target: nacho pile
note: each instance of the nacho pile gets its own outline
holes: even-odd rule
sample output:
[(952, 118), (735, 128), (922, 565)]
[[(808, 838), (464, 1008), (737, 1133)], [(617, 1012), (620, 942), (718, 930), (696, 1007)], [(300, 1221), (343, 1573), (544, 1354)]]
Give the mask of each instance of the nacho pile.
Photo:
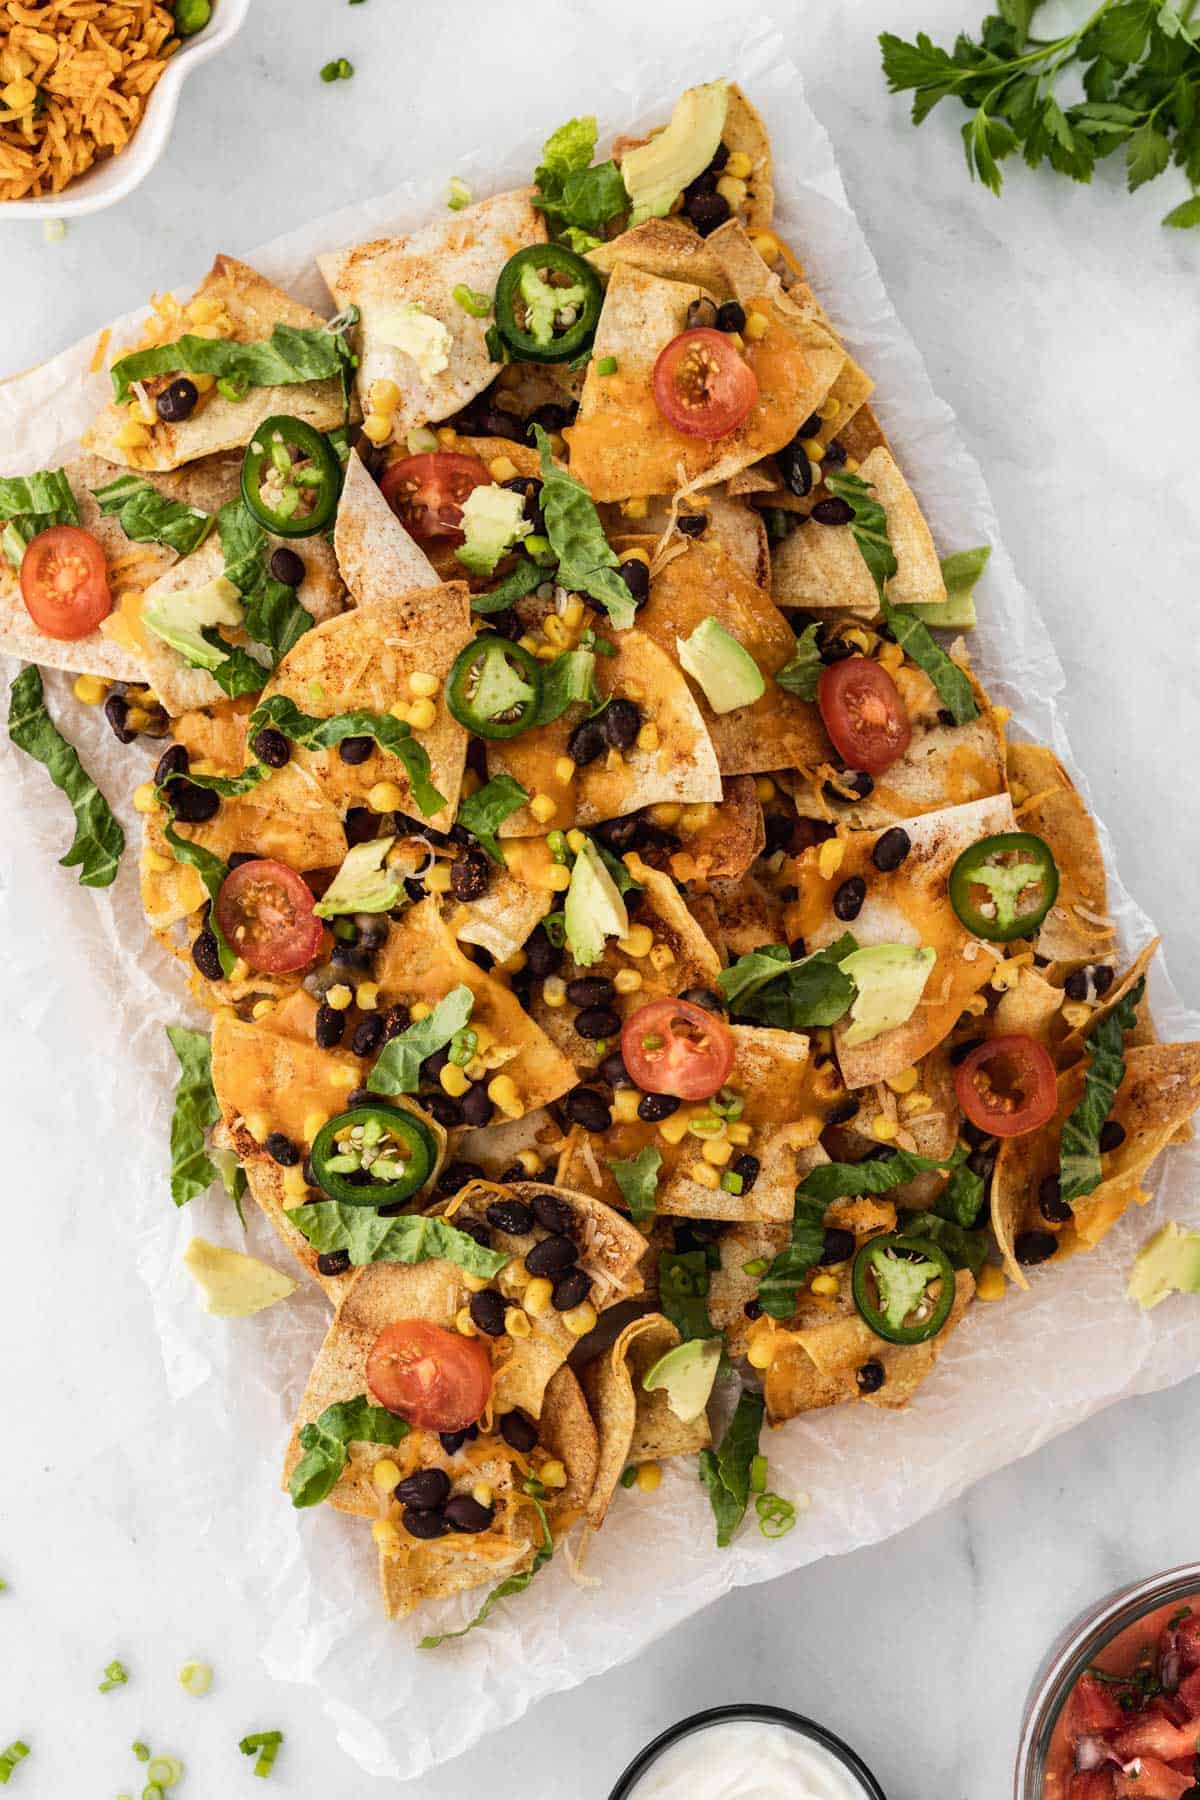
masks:
[[(773, 1490), (761, 1427), (844, 1402), (897, 1410), (915, 1400), (970, 1310), (1095, 1245), (1145, 1193), (1149, 1169), (1200, 1102), (1200, 1048), (1157, 1042), (1145, 995), (1151, 944), (1125, 967), (1110, 916), (1096, 824), (1052, 750), (1014, 740), (971, 665), (969, 638), (989, 549), (941, 539), (922, 512), (920, 478), (875, 416), (874, 387), (772, 222), (774, 181), (766, 129), (745, 94), (720, 79), (688, 91), (659, 130), (597, 156), (595, 121), (575, 119), (550, 138), (528, 188), (465, 204), (408, 236), (343, 247), (320, 259), (335, 316), (314, 313), (225, 256), (188, 302), (159, 298), (141, 341), (112, 353), (113, 396), (73, 462), (0, 481), (0, 639), (34, 663), (67, 668), (128, 745), (146, 920), (212, 1018), (211, 1033), (171, 1031), (182, 1074), (172, 1134), (173, 1196), (183, 1204), (219, 1177), (237, 1202), (245, 1191), (334, 1310), (283, 1460), (294, 1506), (331, 1505), (374, 1541), (387, 1614), (487, 1586), (472, 1625), (527, 1588), (573, 1527), (597, 1531), (614, 1508), (648, 1505), (666, 1461), (705, 1485), (723, 1546), (750, 1510), (768, 1537), (795, 1523), (794, 1504)], [(49, 713), (33, 666), (14, 685), (10, 730), (74, 804), (78, 833), (66, 860), (97, 887), (114, 879), (124, 835)]]

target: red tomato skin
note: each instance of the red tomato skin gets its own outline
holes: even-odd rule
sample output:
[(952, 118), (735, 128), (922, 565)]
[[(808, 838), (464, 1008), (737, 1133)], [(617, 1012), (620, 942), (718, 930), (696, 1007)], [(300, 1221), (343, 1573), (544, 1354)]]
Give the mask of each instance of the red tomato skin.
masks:
[[(995, 1137), (1012, 1137), (1023, 1135), (1040, 1128), (1053, 1117), (1057, 1107), (1057, 1074), (1048, 1050), (1025, 1034), (1013, 1033), (987, 1039), (968, 1055), (955, 1072), (955, 1088), (960, 1108), (971, 1122)], [(976, 1086), (975, 1076), (992, 1059), (1011, 1059), (1019, 1067), (1024, 1103), (1011, 1112), (990, 1108)]]
[(383, 1328), (367, 1357), (366, 1378), (369, 1389), (382, 1406), (420, 1428), (444, 1432), (461, 1431), (476, 1421), (485, 1410), (492, 1391), (493, 1374), (490, 1356), (480, 1341), (422, 1320), (400, 1320)]
[[(736, 1044), (730, 1029), (722, 1018), (690, 1002), (678, 999), (663, 999), (640, 1008), (624, 1024), (620, 1044), (626, 1067), (634, 1082), (645, 1091), (670, 1095), (689, 1100), (707, 1098), (718, 1092), (728, 1079), (735, 1059)], [(667, 1040), (662, 1054), (649, 1055), (642, 1046), (645, 1035), (657, 1033)], [(672, 1030), (673, 1023), (683, 1024), (705, 1040), (704, 1048), (690, 1048), (694, 1040)]]
[(1193, 1774), (1174, 1769), (1154, 1755), (1140, 1757), (1141, 1768), (1136, 1773), (1118, 1774), (1114, 1791), (1117, 1800), (1179, 1800), (1193, 1788)]
[[(304, 967), (316, 957), (323, 940), (323, 924), (313, 911), (314, 901), (311, 891), (297, 872), (275, 859), (261, 858), (239, 866), (228, 875), (219, 892), (216, 909), (218, 922), (232, 949), (254, 972), (280, 974)], [(251, 901), (268, 910), (266, 919), (253, 910), (247, 919), (246, 904)], [(264, 931), (262, 938), (255, 937), (256, 924)]]
[[(883, 773), (905, 753), (911, 740), (912, 727), (899, 692), (890, 675), (876, 662), (857, 655), (824, 667), (818, 682), (818, 705), (827, 733), (849, 769), (862, 770), (874, 776)], [(865, 726), (854, 717), (854, 706), (862, 707), (864, 701), (870, 715)]]
[[(666, 345), (656, 360), (652, 379), (653, 393), (659, 412), (674, 428), (684, 434), (713, 442), (734, 432), (749, 416), (758, 398), (758, 380), (753, 370), (729, 340), (728, 335), (710, 328), (696, 327), (682, 333)], [(692, 406), (679, 395), (678, 378), (690, 358), (703, 355), (708, 361), (706, 376), (712, 397)]]
[(1081, 1677), (1072, 1694), (1070, 1704), (1070, 1726), (1076, 1736), (1086, 1736), (1120, 1730), (1128, 1722), (1128, 1715), (1119, 1705), (1110, 1686), (1096, 1680), (1093, 1676), (1085, 1674)]
[(465, 536), (460, 529), (461, 504), (475, 487), (490, 484), (490, 475), (478, 457), (460, 452), (428, 452), (399, 459), (388, 466), (380, 485), (385, 499), (415, 541), (426, 543), (441, 541), (453, 546), (462, 544)]
[(19, 579), (23, 601), (33, 621), (43, 633), (64, 642), (87, 637), (113, 609), (103, 549), (95, 538), (79, 526), (53, 526), (35, 536), (27, 546), (21, 564)]

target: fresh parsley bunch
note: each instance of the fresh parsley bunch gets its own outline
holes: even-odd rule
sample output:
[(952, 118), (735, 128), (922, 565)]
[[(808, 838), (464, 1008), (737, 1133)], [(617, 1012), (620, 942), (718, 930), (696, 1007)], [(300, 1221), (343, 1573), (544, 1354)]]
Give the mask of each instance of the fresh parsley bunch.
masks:
[[(1200, 228), (1200, 0), (1102, 0), (1077, 29), (1048, 39), (1034, 34), (1034, 20), (1042, 0), (999, 0), (1000, 11), (985, 18), (977, 40), (960, 34), (952, 52), (939, 48), (923, 32), (911, 43), (889, 32), (880, 35), (884, 69), (892, 92), (914, 90), (913, 123), (920, 124), (941, 100), (956, 96), (973, 114), (962, 129), (968, 168), (997, 195), (1002, 187), (1001, 162), (1019, 147), (1030, 168), (1048, 161), (1057, 172), (1087, 183), (1098, 160), (1123, 152), (1130, 192), (1162, 173), (1172, 162), (1183, 170), (1193, 194), (1166, 214), (1163, 224), (1176, 228)], [(1066, 72), (1082, 84), (1083, 98), (1071, 103), (1057, 88)]]

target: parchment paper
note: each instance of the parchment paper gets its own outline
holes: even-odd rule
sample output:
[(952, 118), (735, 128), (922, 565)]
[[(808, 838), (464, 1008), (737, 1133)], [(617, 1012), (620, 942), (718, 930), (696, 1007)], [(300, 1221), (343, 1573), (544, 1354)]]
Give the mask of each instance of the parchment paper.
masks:
[[(1200, 1155), (1191, 1145), (1165, 1157), (1152, 1206), (1124, 1220), (1098, 1252), (1033, 1280), (1032, 1292), (973, 1309), (907, 1415), (850, 1406), (795, 1422), (766, 1440), (775, 1488), (813, 1500), (797, 1531), (768, 1544), (750, 1521), (730, 1550), (716, 1550), (710, 1512), (692, 1465), (669, 1467), (658, 1495), (621, 1494), (586, 1561), (600, 1587), (575, 1586), (562, 1557), (462, 1643), (419, 1653), (415, 1638), (432, 1623), (387, 1625), (379, 1613), (372, 1546), (361, 1526), (327, 1511), (295, 1514), (276, 1484), (290, 1419), (327, 1321), (325, 1302), (314, 1290), (236, 1326), (202, 1316), (178, 1259), (193, 1230), (237, 1246), (245, 1241), (227, 1203), (213, 1194), (176, 1215), (168, 1197), (168, 1123), (176, 1073), (162, 1027), (193, 1015), (171, 961), (146, 939), (136, 889), (137, 820), (127, 797), (148, 772), (145, 749), (121, 750), (95, 710), (72, 705), (67, 677), (47, 676), (48, 700), (127, 825), (131, 848), (114, 889), (94, 895), (55, 865), (70, 838), (70, 814), (39, 768), (0, 742), (0, 884), (8, 995), (17, 996), (22, 1025), (60, 1040), (64, 1081), (10, 1152), (18, 1182), (25, 1144), (52, 1142), (56, 1107), (80, 1107), (95, 1125), (95, 1161), (86, 1182), (63, 1183), (62, 1204), (105, 1203), (153, 1298), (176, 1425), (171, 1442), (145, 1446), (180, 1531), (200, 1536), (217, 1579), (236, 1583), (245, 1595), (245, 1629), (275, 1677), (310, 1685), (348, 1753), (370, 1774), (412, 1777), (518, 1716), (534, 1701), (620, 1662), (733, 1586), (757, 1581), (895, 1533), (1115, 1399), (1173, 1384), (1200, 1368), (1200, 1308), (1178, 1298), (1144, 1318), (1122, 1296), (1133, 1248), (1166, 1216), (1188, 1216)], [(315, 251), (420, 223), (442, 205), (447, 174), (463, 174), (478, 196), (528, 179), (545, 133), (573, 110), (595, 109), (604, 135), (663, 119), (682, 86), (725, 72), (740, 80), (766, 115), (775, 149), (779, 228), (804, 256), (817, 290), (878, 386), (877, 406), (944, 551), (993, 543), (972, 651), (989, 689), (1012, 708), (1015, 726), (1070, 756), (1054, 704), (1064, 678), (1042, 620), (1005, 555), (984, 483), (887, 299), (871, 254), (849, 210), (828, 139), (804, 103), (799, 76), (768, 20), (735, 29), (721, 47), (680, 45), (641, 62), (634, 91), (591, 93), (583, 66), (574, 93), (556, 92), (524, 141), (497, 144), (268, 246), (249, 260), (312, 304), (331, 310), (312, 261)], [(0, 468), (15, 473), (62, 457), (108, 391), (105, 376), (87, 374), (94, 338), (0, 390)], [(1200, 1019), (1182, 1007), (1158, 959), (1150, 985), (1162, 1037), (1200, 1036)], [(1112, 904), (1126, 952), (1151, 936), (1151, 923), (1121, 886), (1109, 853)], [(263, 1223), (251, 1217), (249, 1247), (284, 1267), (286, 1258)], [(437, 1624), (459, 1624), (479, 1602), (479, 1594), (440, 1608)], [(115, 342), (132, 333), (133, 318), (114, 323)]]

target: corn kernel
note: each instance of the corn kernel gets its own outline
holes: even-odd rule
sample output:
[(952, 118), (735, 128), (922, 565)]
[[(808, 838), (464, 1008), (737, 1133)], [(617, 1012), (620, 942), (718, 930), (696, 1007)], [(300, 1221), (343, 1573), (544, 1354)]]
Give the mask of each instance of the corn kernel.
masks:
[(759, 802), (765, 804), (775, 798), (778, 791), (775, 782), (768, 776), (760, 775), (755, 778), (755, 793)]
[(831, 1274), (822, 1274), (814, 1277), (811, 1283), (811, 1290), (814, 1294), (824, 1297), (832, 1297), (837, 1295), (840, 1290), (840, 1284), (837, 1277)]
[(528, 1176), (533, 1177), (539, 1174), (543, 1168), (542, 1160), (536, 1151), (527, 1148), (519, 1152), (515, 1160), (517, 1161)]
[(843, 466), (844, 473), (849, 474), (853, 474), (858, 472), (860, 467), (860, 463), (858, 459), (852, 456), (848, 456)]
[(723, 173), (731, 177), (743, 179), (749, 176), (753, 167), (752, 159), (745, 151), (737, 150), (729, 154), (724, 165)]
[(561, 1314), (562, 1322), (570, 1334), (577, 1338), (582, 1338), (595, 1328), (597, 1321), (596, 1308), (588, 1301), (584, 1301), (580, 1305)]
[(558, 614), (548, 614), (542, 622), (543, 634), (548, 644), (558, 649), (570, 647), (571, 635), (563, 619)]
[(752, 1367), (761, 1371), (770, 1368), (775, 1352), (774, 1333), (765, 1332), (755, 1336), (747, 1349), (747, 1360)]
[(812, 438), (801, 439), (801, 447), (807, 457), (814, 463), (820, 463), (825, 453), (824, 447), (819, 440)]
[(77, 700), (86, 705), (99, 705), (104, 699), (108, 691), (108, 683), (93, 675), (80, 675), (73, 684), (73, 691)]
[(202, 372), (193, 371), (188, 373), (188, 378), (196, 388), (199, 395), (205, 395), (215, 387), (216, 378), (213, 374)]
[(566, 1004), (566, 985), (564, 979), (556, 975), (545, 978), (542, 988), (542, 996), (545, 1004), (554, 1009), (560, 1008)]
[(995, 1301), (1003, 1298), (1007, 1289), (1007, 1283), (1004, 1272), (1000, 1267), (988, 1264), (983, 1267), (976, 1278), (975, 1297), (982, 1301)]
[(688, 806), (683, 809), (680, 824), (682, 832), (689, 835), (694, 834), (705, 829), (711, 824), (714, 810), (712, 804), (706, 802)]
[(573, 780), (577, 771), (577, 766), (569, 756), (563, 756), (556, 759), (553, 771), (555, 780), (561, 785), (567, 785)]
[(684, 812), (682, 805), (675, 803), (656, 803), (649, 808), (649, 817), (655, 825), (669, 829), (673, 827), (680, 822)]
[(571, 872), (564, 864), (552, 864), (544, 872), (538, 884), (554, 892), (564, 892), (570, 887)]
[(821, 403), (817, 410), (817, 415), (823, 422), (829, 422), (838, 417), (841, 410), (841, 403), (835, 398), (831, 396)]
[(735, 1147), (742, 1148), (748, 1146), (752, 1139), (754, 1129), (748, 1124), (741, 1121), (736, 1121), (727, 1125), (726, 1134), (729, 1143)]
[(496, 1106), (510, 1118), (518, 1118), (524, 1115), (525, 1108), (512, 1077), (505, 1075), (497, 1075), (488, 1085), (488, 1095)]
[(515, 465), (508, 456), (502, 455), (493, 459), (488, 465), (490, 475), (494, 483), (503, 484), (513, 480), (518, 476), (518, 471)]
[(708, 1163), (720, 1169), (728, 1164), (732, 1157), (734, 1147), (727, 1137), (717, 1139), (710, 1139), (705, 1142), (702, 1149), (702, 1157)]
[(430, 893), (445, 893), (450, 891), (451, 885), (451, 869), (448, 861), (443, 861), (434, 865), (425, 876), (425, 883), (426, 891)]
[(539, 1318), (545, 1316), (552, 1306), (552, 1284), (547, 1278), (539, 1277), (531, 1280), (526, 1287), (522, 1296), (522, 1303), (524, 1311), (533, 1318)]
[(362, 431), (374, 445), (380, 446), (387, 442), (391, 435), (393, 426), (392, 417), (371, 413), (363, 420)]
[(640, 1491), (647, 1493), (654, 1493), (660, 1488), (662, 1478), (660, 1465), (655, 1462), (647, 1462), (638, 1467), (635, 1484)]
[(493, 1505), (494, 1495), (491, 1485), (482, 1481), (475, 1484), (471, 1491), (472, 1498), (481, 1506), (489, 1508)]
[(240, 982), (245, 980), (249, 973), (249, 965), (239, 956), (235, 961), (228, 979), (233, 982)]
[(303, 1135), (306, 1142), (310, 1143), (314, 1140), (328, 1120), (329, 1114), (314, 1111), (305, 1116), (303, 1124)]
[(826, 880), (831, 880), (838, 872), (844, 859), (845, 843), (842, 838), (834, 837), (825, 840), (821, 843), (818, 854), (818, 867), (821, 877)]
[(477, 1335), (476, 1328), (471, 1318), (468, 1308), (464, 1307), (458, 1311), (455, 1320), (455, 1326), (460, 1335), (473, 1338)]
[(389, 379), (383, 378), (373, 382), (370, 390), (369, 401), (373, 413), (384, 416), (389, 416), (397, 410), (401, 397), (401, 392), (397, 384)]
[(745, 350), (745, 341), (741, 333), (736, 331), (732, 331), (725, 334), (728, 343), (739, 352)]
[(680, 1144), (687, 1134), (691, 1116), (687, 1109), (680, 1109), (666, 1119), (659, 1122), (658, 1131), (664, 1141), (672, 1145)]
[(931, 1110), (934, 1103), (933, 1099), (929, 1094), (917, 1091), (902, 1098), (901, 1107), (905, 1117), (913, 1117)]
[(1092, 1009), (1086, 1002), (1067, 1002), (1062, 1008), (1062, 1016), (1066, 1024), (1073, 1029), (1078, 1029), (1087, 1023), (1091, 1016)]
[(445, 426), (437, 428), (436, 434), (439, 444), (444, 448), (453, 448), (458, 439), (458, 432), (452, 427)]
[(734, 211), (745, 202), (747, 191), (746, 183), (742, 178), (723, 174), (717, 181), (717, 191), (727, 202)]
[(154, 851), (145, 851), (144, 856), (144, 862), (147, 869), (154, 873), (164, 874), (170, 871), (175, 865), (173, 859)]
[(605, 759), (605, 768), (610, 773), (619, 771), (623, 768), (625, 759), (620, 750), (615, 747), (610, 747), (607, 751)]
[(366, 795), (368, 806), (378, 814), (399, 809), (403, 805), (405, 796), (397, 784), (390, 781), (381, 781), (373, 785)]
[(201, 297), (191, 300), (186, 309), (187, 317), (194, 324), (211, 324), (220, 318), (223, 308), (221, 302), (208, 298)]
[(545, 1487), (554, 1488), (564, 1488), (567, 1484), (567, 1472), (562, 1462), (557, 1459), (551, 1459), (542, 1464), (538, 1472), (538, 1478)]
[(630, 1123), (637, 1119), (641, 1095), (636, 1088), (621, 1088), (614, 1093), (612, 1108), (612, 1119), (618, 1123)]
[(751, 241), (754, 248), (766, 262), (771, 263), (777, 258), (780, 252), (780, 247), (777, 239), (772, 233), (764, 231), (751, 234)]
[(373, 1521), (371, 1529), (373, 1539), (385, 1555), (398, 1555), (402, 1546), (399, 1529), (393, 1521), (385, 1519)]
[(918, 1070), (911, 1066), (887, 1078), (887, 1085), (894, 1092), (898, 1094), (908, 1094), (916, 1087), (919, 1078)]
[(535, 655), (539, 647), (536, 639), (527, 633), (517, 640), (519, 647), (525, 650), (528, 654)]
[(301, 1167), (297, 1166), (283, 1170), (282, 1186), (285, 1196), (294, 1199), (300, 1198), (306, 1193), (308, 1185)]
[(649, 553), (641, 547), (633, 547), (623, 552), (622, 558), (623, 562), (639, 561), (649, 569), (651, 560)]
[(463, 1068), (453, 1063), (446, 1063), (439, 1073), (439, 1082), (445, 1092), (453, 1098), (458, 1098), (466, 1093), (471, 1084)]
[(411, 1021), (418, 1021), (429, 1016), (433, 1009), (428, 1003), (421, 1001), (411, 1003), (410, 1010)]
[(266, 1017), (274, 1010), (274, 1002), (269, 999), (264, 999), (255, 1003), (251, 1009), (251, 1017), (257, 1020)]
[(885, 1114), (881, 1113), (874, 1118), (871, 1129), (873, 1137), (881, 1141), (889, 1141), (897, 1136), (898, 1128), (897, 1123)]
[(766, 315), (758, 311), (751, 311), (747, 317), (744, 329), (744, 337), (750, 341), (759, 341), (764, 337), (769, 329), (770, 321)]
[(543, 642), (534, 653), (537, 660), (548, 663), (555, 661), (559, 652), (553, 643)]
[(584, 850), (587, 840), (586, 835), (580, 828), (571, 828), (566, 834), (566, 845), (574, 854), (578, 855)]
[(122, 425), (115, 435), (115, 442), (118, 447), (125, 449), (134, 449), (146, 447), (150, 442), (150, 433), (144, 425), (131, 419)]
[(662, 973), (674, 963), (676, 959), (673, 949), (663, 941), (654, 944), (649, 954), (649, 960), (652, 966), (657, 972)]
[(987, 1010), (987, 1002), (983, 994), (975, 993), (965, 1003), (963, 1011), (974, 1016), (982, 1016)]
[(358, 1085), (359, 1077), (355, 1069), (348, 1066), (338, 1066), (330, 1071), (329, 1078), (331, 1084), (349, 1090)]
[(410, 714), (409, 703), (398, 701), (389, 706), (389, 715), (408, 724)]
[(526, 1338), (531, 1335), (532, 1327), (527, 1313), (519, 1307), (508, 1307), (505, 1314), (505, 1332), (512, 1340)]
[(527, 960), (526, 952), (519, 949), (510, 956), (497, 965), (502, 971), (508, 974), (518, 973), (526, 966)]
[(657, 725), (652, 722), (647, 722), (640, 729), (636, 740), (638, 748), (644, 751), (658, 750), (660, 743), (660, 735)]
[(353, 998), (353, 993), (350, 987), (342, 982), (329, 987), (325, 995), (325, 1003), (337, 1011), (344, 1011), (351, 1005)]
[(382, 1458), (374, 1464), (372, 1471), (372, 1483), (381, 1494), (391, 1492), (401, 1480), (401, 1470), (392, 1458)]
[(409, 722), (413, 730), (418, 732), (428, 730), (435, 724), (437, 717), (437, 709), (434, 700), (428, 697), (422, 697), (415, 700), (409, 708)]
[(629, 994), (637, 992), (643, 986), (643, 976), (637, 969), (621, 968), (614, 976), (614, 987), (619, 994)]
[(700, 1161), (690, 1165), (687, 1171), (688, 1177), (697, 1184), (707, 1189), (716, 1190), (719, 1186), (719, 1177), (715, 1168), (708, 1162)]
[(424, 671), (414, 671), (407, 677), (407, 685), (411, 694), (419, 698), (436, 696), (441, 684), (439, 678), (434, 674)]
[(624, 502), (621, 509), (625, 516), (634, 519), (644, 519), (648, 513), (648, 503), (645, 498), (637, 497)]
[(557, 803), (551, 796), (544, 793), (536, 793), (529, 803), (530, 812), (539, 823), (548, 823), (555, 815), (558, 809)]
[(567, 600), (562, 612), (562, 616), (569, 629), (576, 631), (582, 626), (585, 612), (584, 604), (579, 595), (572, 595)]

